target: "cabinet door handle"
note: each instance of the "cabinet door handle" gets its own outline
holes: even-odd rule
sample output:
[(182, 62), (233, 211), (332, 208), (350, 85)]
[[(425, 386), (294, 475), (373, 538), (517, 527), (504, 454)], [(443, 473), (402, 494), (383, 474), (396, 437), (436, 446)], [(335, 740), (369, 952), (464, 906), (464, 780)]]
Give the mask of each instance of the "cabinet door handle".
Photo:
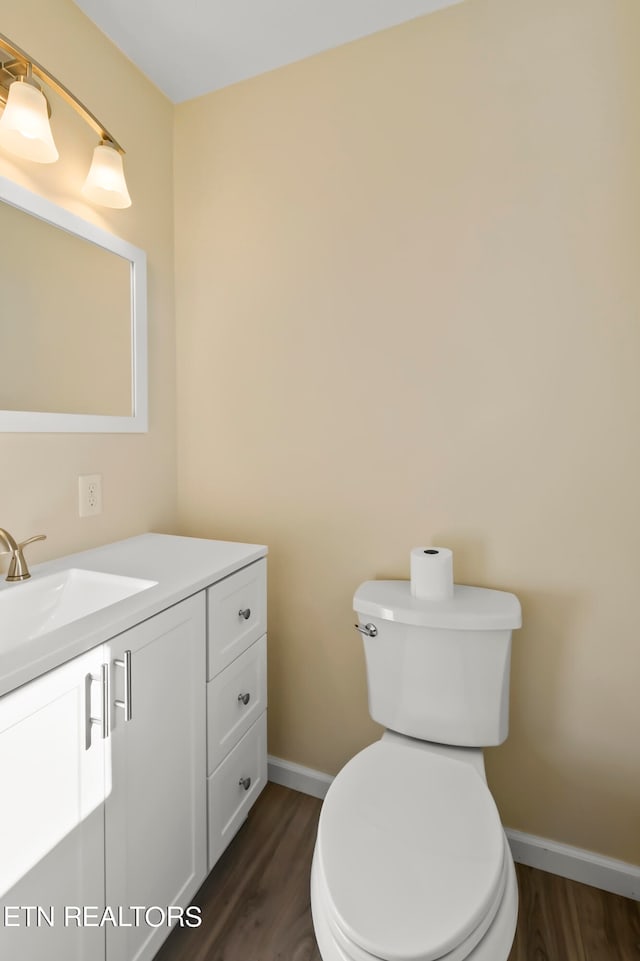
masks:
[[(105, 663), (101, 665), (101, 672), (99, 678), (94, 677), (91, 673), (85, 674), (85, 750), (90, 750), (92, 741), (92, 725), (99, 724), (101, 728), (101, 736), (104, 740), (109, 734), (109, 707), (110, 703), (109, 682), (109, 665)], [(91, 685), (94, 680), (101, 680), (101, 707), (102, 711), (100, 719), (93, 717), (91, 711)]]
[(131, 651), (127, 649), (124, 653), (124, 659), (114, 659), (114, 665), (124, 670), (124, 700), (115, 699), (115, 706), (123, 709), (126, 723), (132, 719), (132, 698), (131, 659)]
[(249, 607), (245, 609), (240, 609), (238, 613), (239, 618), (247, 620), (250, 618), (251, 614), (251, 610)]
[(242, 787), (245, 791), (249, 790), (251, 783), (251, 777), (240, 778), (239, 782), (239, 787)]
[(248, 705), (251, 696), (249, 692), (245, 693), (240, 693), (238, 696), (238, 701), (242, 703), (244, 706)]

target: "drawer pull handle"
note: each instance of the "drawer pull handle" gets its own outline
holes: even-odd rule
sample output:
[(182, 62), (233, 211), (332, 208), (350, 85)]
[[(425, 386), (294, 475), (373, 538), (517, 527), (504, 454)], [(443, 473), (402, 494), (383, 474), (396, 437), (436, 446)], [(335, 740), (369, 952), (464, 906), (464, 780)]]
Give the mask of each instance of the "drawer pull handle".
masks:
[(251, 783), (251, 777), (246, 777), (239, 780), (239, 787), (242, 787), (245, 791), (249, 790)]
[(242, 703), (245, 707), (249, 703), (251, 694), (247, 692), (248, 693), (240, 693), (238, 696), (238, 701)]
[(247, 620), (251, 617), (251, 611), (250, 607), (245, 609), (240, 609), (238, 613), (239, 618)]
[(114, 665), (119, 668), (122, 668), (124, 673), (124, 700), (116, 699), (114, 702), (116, 707), (123, 709), (126, 723), (132, 719), (132, 703), (131, 650), (124, 651), (124, 659), (114, 659)]
[[(90, 750), (92, 738), (91, 736), (92, 725), (99, 724), (101, 728), (101, 738), (107, 738), (109, 731), (109, 708), (110, 704), (109, 687), (109, 667), (105, 662), (101, 667), (101, 673), (99, 678), (95, 678), (91, 673), (85, 675), (85, 750)], [(94, 680), (101, 680), (101, 693), (102, 713), (100, 718), (93, 717), (91, 710), (91, 685)]]

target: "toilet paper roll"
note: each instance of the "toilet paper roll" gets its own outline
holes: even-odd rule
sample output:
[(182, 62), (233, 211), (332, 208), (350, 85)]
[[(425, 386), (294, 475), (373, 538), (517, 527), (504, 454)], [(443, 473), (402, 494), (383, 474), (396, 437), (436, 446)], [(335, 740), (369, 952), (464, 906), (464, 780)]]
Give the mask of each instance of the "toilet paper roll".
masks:
[(450, 549), (439, 547), (423, 547), (412, 548), (410, 555), (410, 572), (411, 594), (417, 598), (427, 600), (443, 600), (453, 597), (453, 554)]

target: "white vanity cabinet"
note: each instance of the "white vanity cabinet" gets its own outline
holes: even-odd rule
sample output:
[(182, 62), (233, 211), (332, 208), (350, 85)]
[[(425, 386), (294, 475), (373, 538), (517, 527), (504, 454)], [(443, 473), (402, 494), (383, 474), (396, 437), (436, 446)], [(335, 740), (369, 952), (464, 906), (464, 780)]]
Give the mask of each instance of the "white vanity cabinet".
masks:
[(209, 853), (208, 868), (212, 868), (237, 831), (267, 781), (266, 716), (267, 697), (266, 684), (266, 560), (262, 558), (207, 589), (208, 613), (207, 638), (208, 661), (207, 708), (208, 773), (207, 786)]
[[(0, 795), (2, 906), (41, 906), (54, 923), (26, 926), (24, 911), (8, 912), (20, 925), (0, 924), (0, 957), (34, 961), (102, 959), (110, 961), (150, 961), (169, 932), (166, 923), (155, 927), (160, 912), (155, 911), (149, 923), (131, 924), (131, 906), (186, 907), (206, 874), (206, 778), (205, 663), (206, 598), (203, 591), (0, 699), (0, 767), (3, 785)], [(108, 904), (117, 918), (119, 907), (126, 925), (97, 924)], [(90, 923), (79, 927), (72, 909), (89, 907)]]
[[(104, 549), (114, 567), (127, 564), (131, 574), (154, 577), (163, 594), (141, 605), (109, 640), (106, 632), (95, 646), (0, 697), (0, 957), (35, 961), (151, 961), (170, 930), (166, 922), (155, 927), (161, 910), (185, 908), (239, 827), (266, 782), (266, 561), (262, 547), (157, 535), (144, 535)], [(150, 923), (131, 924), (133, 907), (155, 908)], [(183, 571), (180, 594), (170, 587), (176, 566)], [(97, 924), (109, 908), (119, 922)], [(90, 916), (78, 925), (78, 914), (88, 910)], [(140, 556), (134, 567), (130, 555), (137, 550)]]

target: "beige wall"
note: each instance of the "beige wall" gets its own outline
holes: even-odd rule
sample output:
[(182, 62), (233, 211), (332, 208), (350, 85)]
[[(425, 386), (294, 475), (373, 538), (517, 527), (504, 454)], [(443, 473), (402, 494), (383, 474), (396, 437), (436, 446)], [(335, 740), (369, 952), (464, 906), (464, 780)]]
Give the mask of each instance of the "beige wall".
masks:
[[(43, 531), (49, 539), (28, 549), (33, 562), (150, 529), (168, 529), (174, 524), (176, 505), (175, 462), (175, 337), (173, 265), (172, 153), (173, 107), (113, 46), (70, 0), (0, 0), (0, 30), (42, 63), (90, 107), (126, 148), (126, 173), (134, 204), (128, 211), (109, 211), (84, 204), (80, 192), (97, 138), (72, 110), (52, 96), (54, 133), (62, 159), (56, 164), (44, 166), (13, 159), (0, 150), (0, 173), (147, 250), (149, 278), (150, 430), (147, 435), (0, 434), (0, 524), (20, 538)], [(100, 517), (78, 518), (77, 475), (83, 473), (103, 474), (103, 513)], [(62, 341), (50, 360), (65, 365), (65, 347)], [(8, 323), (4, 310), (1, 323)]]
[(488, 752), (488, 773), (506, 825), (640, 863), (640, 805), (637, 588), (638, 562), (640, 287), (638, 283), (640, 132), (639, 5), (634, 0), (469, 0), (461, 5), (177, 107), (176, 145), (179, 497), (184, 532), (270, 544), (270, 749), (273, 754), (332, 773), (379, 732), (367, 715), (363, 658), (351, 611), (352, 590), (365, 578), (408, 577), (408, 549), (426, 540), (454, 547), (458, 581), (513, 590), (522, 599), (525, 625), (514, 641), (511, 736), (505, 746)]

